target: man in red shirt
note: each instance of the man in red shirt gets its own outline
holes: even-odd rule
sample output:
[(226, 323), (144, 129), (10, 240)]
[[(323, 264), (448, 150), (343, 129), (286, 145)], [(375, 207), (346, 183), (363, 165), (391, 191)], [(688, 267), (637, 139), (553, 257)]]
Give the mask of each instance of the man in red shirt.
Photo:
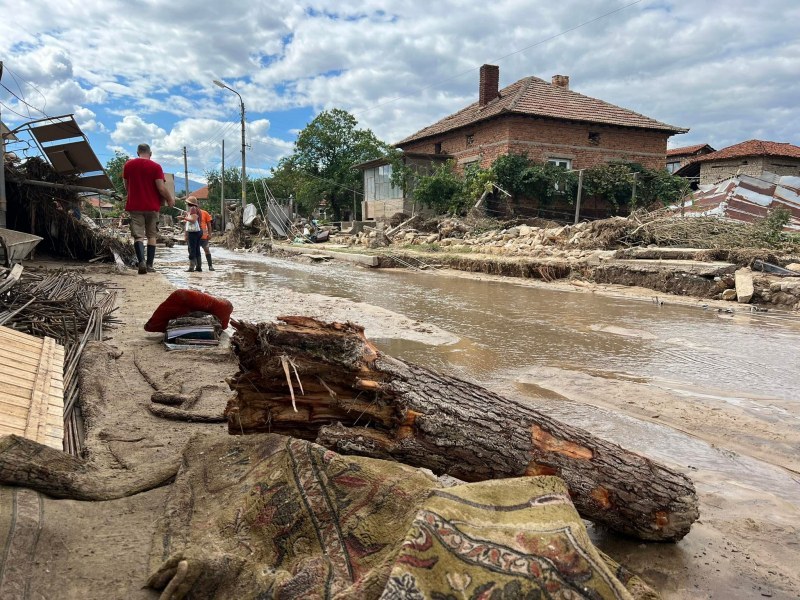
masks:
[[(129, 213), (131, 233), (134, 238), (134, 246), (138, 262), (138, 274), (152, 273), (155, 253), (159, 210), (162, 205), (174, 206), (175, 200), (166, 187), (164, 174), (160, 165), (151, 159), (151, 150), (148, 144), (140, 144), (137, 148), (137, 158), (126, 161), (123, 170), (123, 179), (127, 194), (127, 200), (125, 210)], [(145, 261), (144, 240), (148, 241)]]

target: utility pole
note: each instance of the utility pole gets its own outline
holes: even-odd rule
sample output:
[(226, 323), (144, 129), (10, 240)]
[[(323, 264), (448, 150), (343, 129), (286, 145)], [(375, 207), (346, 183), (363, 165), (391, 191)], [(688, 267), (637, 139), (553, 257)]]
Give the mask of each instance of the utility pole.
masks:
[(582, 194), (583, 174), (583, 168), (577, 172), (579, 172), (578, 185), (576, 201), (575, 215), (574, 220), (574, 224), (578, 224), (580, 217), (580, 210)]
[(184, 198), (188, 197), (189, 193), (188, 165), (187, 154), (187, 149), (185, 145), (183, 148), (184, 167), (185, 181)]
[[(5, 180), (5, 140), (0, 130), (0, 227), (5, 228), (6, 226), (7, 202)], [(0, 60), (0, 79), (2, 78), (3, 70), (3, 62)], [(2, 123), (1, 118), (0, 123)]]
[(213, 80), (213, 83), (219, 87), (226, 89), (236, 94), (240, 100), (241, 122), (241, 158), (242, 162), (241, 179), (241, 196), (243, 209), (247, 206), (246, 195), (246, 139), (245, 130), (246, 126), (245, 113), (245, 106), (241, 95), (235, 90), (219, 80)]
[(637, 181), (637, 177), (638, 173), (634, 171), (633, 176), (632, 192), (631, 201), (631, 208), (632, 210), (635, 205), (636, 199)]
[(242, 168), (241, 172), (242, 184), (241, 200), (243, 209), (247, 207), (246, 192), (247, 185), (246, 174), (246, 150), (245, 121), (245, 105), (240, 95), (241, 115), (241, 156)]
[(223, 137), (222, 142), (221, 181), (221, 216), (222, 232), (225, 232), (226, 217), (225, 210), (225, 184), (224, 180), (225, 176), (225, 141)]
[(357, 205), (356, 192), (357, 191), (353, 190), (353, 212), (352, 216), (351, 221), (354, 222), (357, 220)]

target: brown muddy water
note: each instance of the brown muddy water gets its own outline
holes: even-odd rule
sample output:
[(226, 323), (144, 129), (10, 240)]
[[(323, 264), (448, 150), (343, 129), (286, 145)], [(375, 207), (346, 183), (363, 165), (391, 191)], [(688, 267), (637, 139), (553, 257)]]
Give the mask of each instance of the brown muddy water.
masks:
[[(214, 248), (215, 273), (186, 274), (186, 249), (159, 250), (161, 269), (175, 287), (196, 287), (233, 301), (235, 319), (264, 320), (263, 304), (282, 290), (365, 303), (404, 315), (417, 322), (434, 325), (453, 334), (451, 344), (431, 345), (400, 339), (373, 339), (386, 353), (481, 383), (504, 394), (532, 400), (539, 409), (633, 450), (687, 470), (705, 469), (749, 486), (765, 488), (787, 501), (800, 506), (800, 482), (784, 469), (738, 454), (661, 425), (565, 398), (551, 382), (568, 382), (590, 396), (633, 383), (642, 395), (652, 390), (712, 406), (731, 406), (761, 420), (800, 425), (800, 320), (787, 313), (722, 313), (709, 309), (620, 298), (531, 287), (511, 280), (493, 281), (400, 270), (373, 270), (342, 263), (312, 264), (257, 255), (241, 254)], [(294, 314), (292, 305), (283, 307), (283, 314)]]

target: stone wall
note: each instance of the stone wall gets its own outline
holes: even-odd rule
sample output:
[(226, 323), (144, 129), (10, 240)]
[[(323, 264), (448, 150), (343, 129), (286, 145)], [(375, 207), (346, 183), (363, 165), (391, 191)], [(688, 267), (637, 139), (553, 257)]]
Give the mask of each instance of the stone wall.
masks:
[(764, 171), (780, 175), (800, 176), (800, 159), (775, 157), (743, 157), (726, 160), (712, 161), (701, 163), (700, 180), (701, 185), (715, 184), (740, 174), (755, 177), (761, 177)]

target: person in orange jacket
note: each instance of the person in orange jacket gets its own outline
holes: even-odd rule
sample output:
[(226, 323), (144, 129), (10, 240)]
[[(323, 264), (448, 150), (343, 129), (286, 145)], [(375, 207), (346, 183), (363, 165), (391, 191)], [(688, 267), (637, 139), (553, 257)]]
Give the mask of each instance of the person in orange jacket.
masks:
[[(213, 218), (211, 214), (203, 209), (200, 209), (200, 218), (202, 235), (200, 243), (201, 248), (203, 248), (207, 262), (209, 271), (214, 271), (209, 245), (209, 243), (212, 227)], [(198, 262), (200, 259), (198, 255)]]

